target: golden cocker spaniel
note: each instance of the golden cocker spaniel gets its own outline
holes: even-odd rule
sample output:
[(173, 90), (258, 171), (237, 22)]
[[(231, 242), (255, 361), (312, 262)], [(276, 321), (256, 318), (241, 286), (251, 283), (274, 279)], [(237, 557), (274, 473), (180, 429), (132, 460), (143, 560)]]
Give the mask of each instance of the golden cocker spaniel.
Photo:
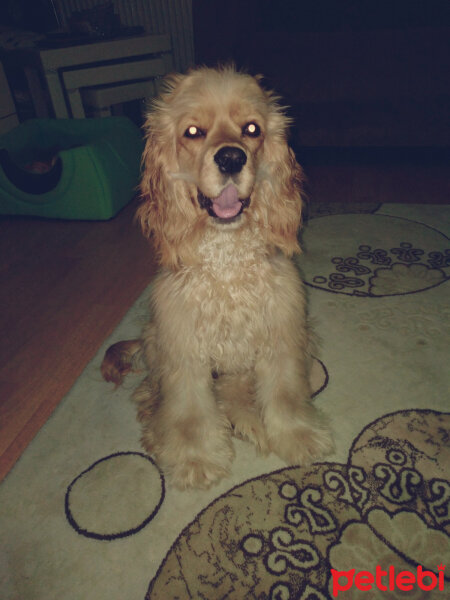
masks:
[(301, 279), (290, 257), (299, 250), (297, 232), (301, 217), (302, 172), (286, 142), (288, 120), (273, 93), (265, 90), (258, 79), (227, 66), (218, 69), (202, 68), (166, 79), (164, 91), (148, 113), (141, 190), (142, 201), (137, 216), (145, 236), (151, 236), (162, 267), (152, 288), (152, 318), (139, 341), (118, 342), (108, 350), (101, 368), (105, 379), (119, 383), (139, 355), (143, 355), (149, 374), (134, 394), (143, 431), (142, 442), (178, 487), (207, 487), (228, 473), (233, 457), (232, 434), (253, 442), (261, 452), (272, 451), (289, 463), (308, 463), (329, 453), (333, 447), (330, 432), (310, 400), (309, 370), (311, 342), (305, 314), (305, 298)]

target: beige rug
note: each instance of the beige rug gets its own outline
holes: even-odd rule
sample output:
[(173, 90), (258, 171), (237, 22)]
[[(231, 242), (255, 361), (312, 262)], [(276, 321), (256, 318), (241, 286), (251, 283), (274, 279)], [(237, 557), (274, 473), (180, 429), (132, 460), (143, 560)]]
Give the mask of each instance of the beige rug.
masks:
[(146, 291), (84, 372), (0, 488), (0, 599), (9, 600), (224, 599), (318, 600), (324, 598), (446, 598), (450, 589), (450, 414), (449, 330), (450, 206), (384, 205), (352, 213), (321, 210), (311, 219), (303, 235), (304, 254), (299, 261), (309, 292), (311, 313), (323, 345), (313, 375), (316, 402), (330, 417), (337, 449), (327, 462), (308, 467), (286, 467), (276, 456), (258, 457), (250, 445), (236, 440), (236, 458), (231, 476), (209, 491), (179, 492), (167, 485), (155, 462), (141, 452), (133, 406), (126, 400), (142, 376), (133, 374), (117, 392), (100, 379), (99, 367), (104, 350), (111, 342), (137, 335), (146, 316)]

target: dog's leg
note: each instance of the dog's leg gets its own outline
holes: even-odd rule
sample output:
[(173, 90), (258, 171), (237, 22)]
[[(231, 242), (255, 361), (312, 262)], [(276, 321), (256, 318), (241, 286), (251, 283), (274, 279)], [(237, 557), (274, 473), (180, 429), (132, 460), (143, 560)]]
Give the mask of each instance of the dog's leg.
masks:
[(261, 407), (263, 418), (267, 433), (270, 449), (289, 464), (308, 464), (323, 457), (331, 452), (333, 448), (333, 444), (330, 432), (321, 415), (310, 401), (311, 394), (308, 376), (306, 356), (294, 356), (288, 352), (280, 351), (260, 359), (256, 365), (257, 385), (257, 400)]
[(215, 382), (215, 390), (219, 405), (233, 426), (233, 432), (236, 437), (253, 443), (261, 454), (268, 454), (268, 445), (266, 432), (262, 420), (260, 408), (255, 403), (254, 374), (248, 372), (244, 374), (228, 375), (220, 375)]
[(161, 378), (161, 397), (156, 410), (152, 411), (151, 423), (143, 423), (144, 429), (143, 443), (148, 452), (154, 451), (158, 461), (177, 487), (181, 488), (196, 487), (205, 488), (228, 474), (233, 455), (229, 422), (218, 407), (212, 389), (212, 378), (209, 368), (196, 366), (190, 360), (188, 365), (168, 370), (166, 362)]

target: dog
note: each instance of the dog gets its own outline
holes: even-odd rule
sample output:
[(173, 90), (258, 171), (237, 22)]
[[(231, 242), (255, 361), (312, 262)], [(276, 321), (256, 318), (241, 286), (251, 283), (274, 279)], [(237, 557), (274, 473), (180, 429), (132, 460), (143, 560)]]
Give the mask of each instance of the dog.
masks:
[(328, 425), (310, 401), (311, 332), (307, 322), (305, 296), (302, 282), (291, 257), (300, 251), (297, 235), (301, 220), (303, 173), (286, 141), (290, 122), (276, 94), (264, 88), (261, 79), (225, 66), (215, 69), (203, 67), (167, 77), (160, 97), (154, 101), (145, 124), (146, 139), (137, 219), (145, 236), (151, 237), (161, 268), (152, 286), (151, 318), (140, 339), (117, 343), (107, 351), (102, 366), (103, 377), (118, 384), (142, 356), (149, 374), (133, 395), (142, 429), (142, 443), (178, 488), (207, 487), (228, 475), (233, 458), (232, 434), (253, 443), (262, 453), (273, 452), (290, 464), (307, 464), (332, 452), (333, 444)]

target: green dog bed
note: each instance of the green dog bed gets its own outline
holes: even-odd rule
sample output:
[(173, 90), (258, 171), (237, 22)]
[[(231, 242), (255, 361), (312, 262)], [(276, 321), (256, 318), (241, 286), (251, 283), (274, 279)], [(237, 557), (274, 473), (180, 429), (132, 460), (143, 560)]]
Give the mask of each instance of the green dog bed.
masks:
[(23, 123), (0, 138), (0, 215), (30, 215), (51, 218), (93, 220), (106, 220), (112, 217), (133, 198), (138, 183), (143, 142), (139, 128), (122, 116), (97, 119), (33, 119)]

